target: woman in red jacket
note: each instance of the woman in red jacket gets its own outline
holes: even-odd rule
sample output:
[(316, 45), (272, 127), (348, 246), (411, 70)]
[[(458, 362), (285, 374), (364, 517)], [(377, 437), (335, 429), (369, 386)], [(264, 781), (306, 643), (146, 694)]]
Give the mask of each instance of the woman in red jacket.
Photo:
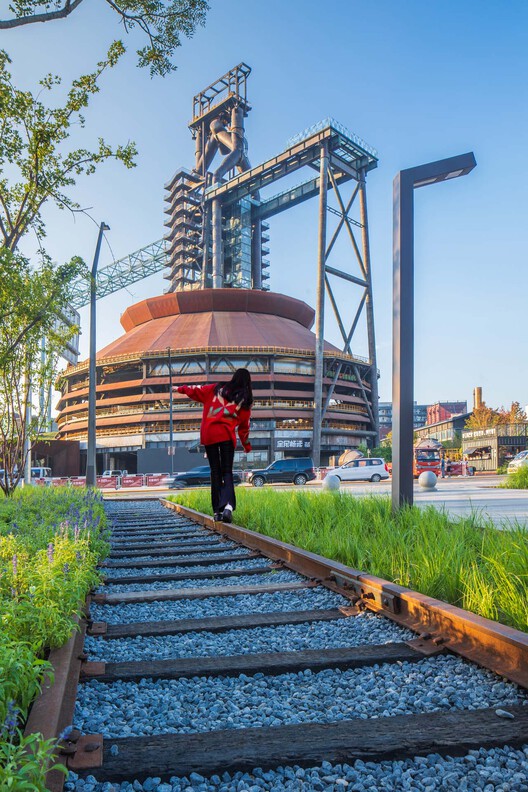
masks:
[(236, 370), (231, 380), (225, 383), (196, 386), (179, 386), (175, 389), (193, 400), (203, 403), (203, 410), (200, 435), (200, 441), (205, 447), (211, 471), (211, 494), (214, 519), (232, 523), (232, 513), (236, 507), (236, 501), (233, 480), (233, 461), (236, 444), (236, 428), (246, 454), (252, 449), (248, 440), (249, 430), (250, 412), (253, 399), (250, 373), (246, 368)]

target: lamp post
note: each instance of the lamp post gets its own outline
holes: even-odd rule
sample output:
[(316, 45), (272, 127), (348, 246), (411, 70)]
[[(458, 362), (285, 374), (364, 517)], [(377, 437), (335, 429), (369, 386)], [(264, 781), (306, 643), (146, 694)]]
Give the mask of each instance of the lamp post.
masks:
[(170, 467), (170, 474), (173, 475), (173, 461), (174, 457), (173, 438), (173, 395), (172, 372), (171, 347), (168, 347), (169, 375), (169, 387), (170, 391), (169, 396), (169, 445)]
[(392, 504), (393, 511), (413, 502), (413, 406), (414, 364), (414, 189), (468, 174), (476, 165), (474, 154), (471, 152), (464, 154), (400, 171), (393, 181), (393, 403), (393, 451)]
[(90, 285), (90, 335), (89, 358), (89, 383), (88, 406), (88, 432), (86, 478), (86, 486), (95, 486), (96, 482), (96, 280), (98, 263), (103, 233), (111, 228), (105, 223), (101, 222), (99, 230), (95, 253), (91, 272)]

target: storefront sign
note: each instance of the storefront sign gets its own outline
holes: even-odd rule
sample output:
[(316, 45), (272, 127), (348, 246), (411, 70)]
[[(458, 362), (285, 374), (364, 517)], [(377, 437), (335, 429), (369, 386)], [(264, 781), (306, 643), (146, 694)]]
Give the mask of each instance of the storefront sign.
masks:
[(280, 438), (275, 440), (274, 447), (276, 451), (285, 450), (311, 450), (311, 439), (307, 438)]

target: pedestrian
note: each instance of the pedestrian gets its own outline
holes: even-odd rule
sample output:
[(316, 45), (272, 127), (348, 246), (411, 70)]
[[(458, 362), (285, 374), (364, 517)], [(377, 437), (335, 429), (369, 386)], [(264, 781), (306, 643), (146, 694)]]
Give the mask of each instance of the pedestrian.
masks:
[(232, 514), (236, 507), (236, 500), (233, 479), (233, 462), (236, 443), (236, 429), (246, 454), (251, 451), (251, 445), (248, 439), (251, 408), (253, 401), (250, 373), (246, 368), (236, 370), (229, 382), (196, 386), (179, 385), (176, 390), (194, 401), (203, 403), (203, 409), (200, 433), (200, 441), (205, 447), (211, 473), (211, 496), (214, 520), (232, 523)]
[(446, 457), (442, 456), (441, 461), (441, 477), (442, 479), (445, 478), (445, 458)]
[(451, 471), (451, 461), (449, 457), (446, 457), (445, 464), (445, 473), (447, 477), (450, 477)]

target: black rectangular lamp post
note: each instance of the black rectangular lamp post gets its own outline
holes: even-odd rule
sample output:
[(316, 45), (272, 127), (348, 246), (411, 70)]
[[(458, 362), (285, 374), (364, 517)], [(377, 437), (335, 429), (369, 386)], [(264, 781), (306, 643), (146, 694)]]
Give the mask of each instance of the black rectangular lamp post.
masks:
[(96, 485), (96, 278), (102, 238), (105, 230), (111, 230), (106, 223), (101, 222), (99, 230), (95, 253), (91, 272), (90, 285), (90, 335), (89, 358), (89, 382), (88, 405), (88, 427), (87, 450), (86, 487)]
[(405, 505), (413, 505), (413, 427), (414, 359), (414, 189), (468, 174), (476, 165), (474, 154), (470, 152), (464, 154), (400, 171), (394, 179), (393, 186), (393, 370), (392, 379), (393, 425), (392, 431), (393, 441), (392, 505), (394, 511)]

